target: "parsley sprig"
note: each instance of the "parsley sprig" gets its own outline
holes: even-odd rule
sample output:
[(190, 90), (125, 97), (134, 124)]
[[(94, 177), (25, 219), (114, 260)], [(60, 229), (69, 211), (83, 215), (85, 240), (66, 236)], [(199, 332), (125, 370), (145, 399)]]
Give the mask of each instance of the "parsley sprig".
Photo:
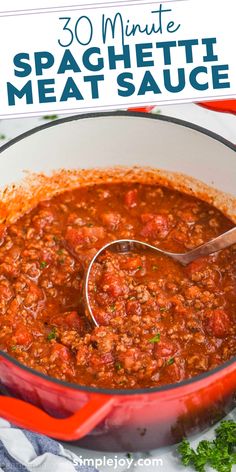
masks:
[(153, 338), (149, 339), (149, 342), (152, 343), (157, 343), (159, 342), (161, 337), (160, 333), (157, 333)]
[(205, 440), (200, 441), (196, 449), (191, 448), (190, 444), (187, 439), (184, 439), (178, 448), (178, 451), (181, 456), (182, 465), (191, 466), (198, 472), (206, 472), (206, 466), (209, 466), (218, 472), (231, 472), (234, 464), (236, 464), (236, 423), (232, 420), (223, 420), (215, 431), (215, 439), (211, 441)]
[(47, 336), (47, 340), (51, 341), (52, 339), (56, 339), (57, 337), (57, 332), (55, 327), (53, 327), (50, 332), (49, 332)]

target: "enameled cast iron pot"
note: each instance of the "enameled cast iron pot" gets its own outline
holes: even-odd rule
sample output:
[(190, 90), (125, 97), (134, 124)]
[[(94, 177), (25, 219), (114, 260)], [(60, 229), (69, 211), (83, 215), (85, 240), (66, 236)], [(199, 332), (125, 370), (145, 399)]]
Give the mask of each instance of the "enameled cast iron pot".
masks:
[[(16, 424), (62, 440), (73, 441), (77, 439), (80, 446), (99, 450), (122, 451), (146, 450), (179, 441), (183, 435), (205, 428), (220, 418), (234, 406), (236, 387), (236, 358), (207, 373), (178, 384), (149, 389), (124, 391), (104, 390), (71, 384), (48, 377), (22, 365), (8, 355), (2, 352), (0, 356), (0, 381), (10, 396), (0, 396), (0, 415)], [(194, 125), (170, 118), (137, 113), (115, 112), (66, 118), (40, 127), (21, 136), (1, 148), (0, 163), (0, 188), (4, 188), (13, 182), (19, 182), (24, 175), (24, 170), (48, 173), (51, 169), (97, 167), (120, 165), (131, 166), (135, 165), (152, 167), (185, 173), (236, 197), (236, 158), (234, 146), (223, 139)]]

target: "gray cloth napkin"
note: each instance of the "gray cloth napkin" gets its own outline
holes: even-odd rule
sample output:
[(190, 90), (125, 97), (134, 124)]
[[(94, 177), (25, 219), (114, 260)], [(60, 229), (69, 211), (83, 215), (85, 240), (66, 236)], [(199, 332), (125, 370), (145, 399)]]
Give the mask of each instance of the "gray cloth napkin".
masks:
[(5, 420), (0, 418), (0, 472), (87, 472), (96, 472), (96, 469), (92, 467), (86, 467), (76, 455), (70, 451), (64, 448), (61, 444), (54, 440), (45, 436), (15, 427)]

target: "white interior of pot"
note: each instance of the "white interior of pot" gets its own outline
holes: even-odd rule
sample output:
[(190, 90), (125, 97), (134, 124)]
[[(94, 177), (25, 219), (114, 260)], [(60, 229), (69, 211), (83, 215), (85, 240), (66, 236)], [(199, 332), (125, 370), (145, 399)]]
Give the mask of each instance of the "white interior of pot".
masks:
[(70, 169), (75, 168), (111, 167), (116, 165), (129, 166), (150, 166), (156, 168), (185, 173), (213, 187), (236, 196), (236, 157), (234, 151), (218, 141), (195, 130), (171, 122), (126, 115), (127, 116), (103, 116), (80, 119), (59, 124), (35, 133), (23, 139), (7, 149), (0, 155), (0, 188), (3, 188), (22, 179), (27, 171), (50, 173), (50, 171), (62, 168)]

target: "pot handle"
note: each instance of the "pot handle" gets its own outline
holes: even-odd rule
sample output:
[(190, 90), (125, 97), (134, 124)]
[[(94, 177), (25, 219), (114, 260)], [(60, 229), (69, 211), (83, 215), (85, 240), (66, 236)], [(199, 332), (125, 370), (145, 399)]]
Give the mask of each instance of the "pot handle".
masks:
[[(222, 100), (210, 101), (200, 102), (194, 103), (204, 108), (214, 111), (236, 115), (236, 99), (233, 99), (229, 100)], [(148, 113), (153, 111), (152, 110), (157, 106), (155, 105), (156, 106), (137, 107), (129, 108), (128, 111), (144, 112)]]
[(220, 100), (216, 101), (198, 102), (197, 104), (204, 108), (206, 108), (210, 110), (215, 111), (236, 115), (236, 100), (234, 99), (230, 100)]
[(114, 397), (110, 397), (94, 394), (91, 400), (90, 400), (78, 411), (66, 418), (59, 419), (51, 416), (42, 410), (35, 406), (22, 400), (14, 398), (1, 396), (0, 399), (0, 416), (22, 428), (23, 428), (61, 440), (78, 440), (90, 432), (99, 422), (103, 420), (110, 411), (114, 402)]

